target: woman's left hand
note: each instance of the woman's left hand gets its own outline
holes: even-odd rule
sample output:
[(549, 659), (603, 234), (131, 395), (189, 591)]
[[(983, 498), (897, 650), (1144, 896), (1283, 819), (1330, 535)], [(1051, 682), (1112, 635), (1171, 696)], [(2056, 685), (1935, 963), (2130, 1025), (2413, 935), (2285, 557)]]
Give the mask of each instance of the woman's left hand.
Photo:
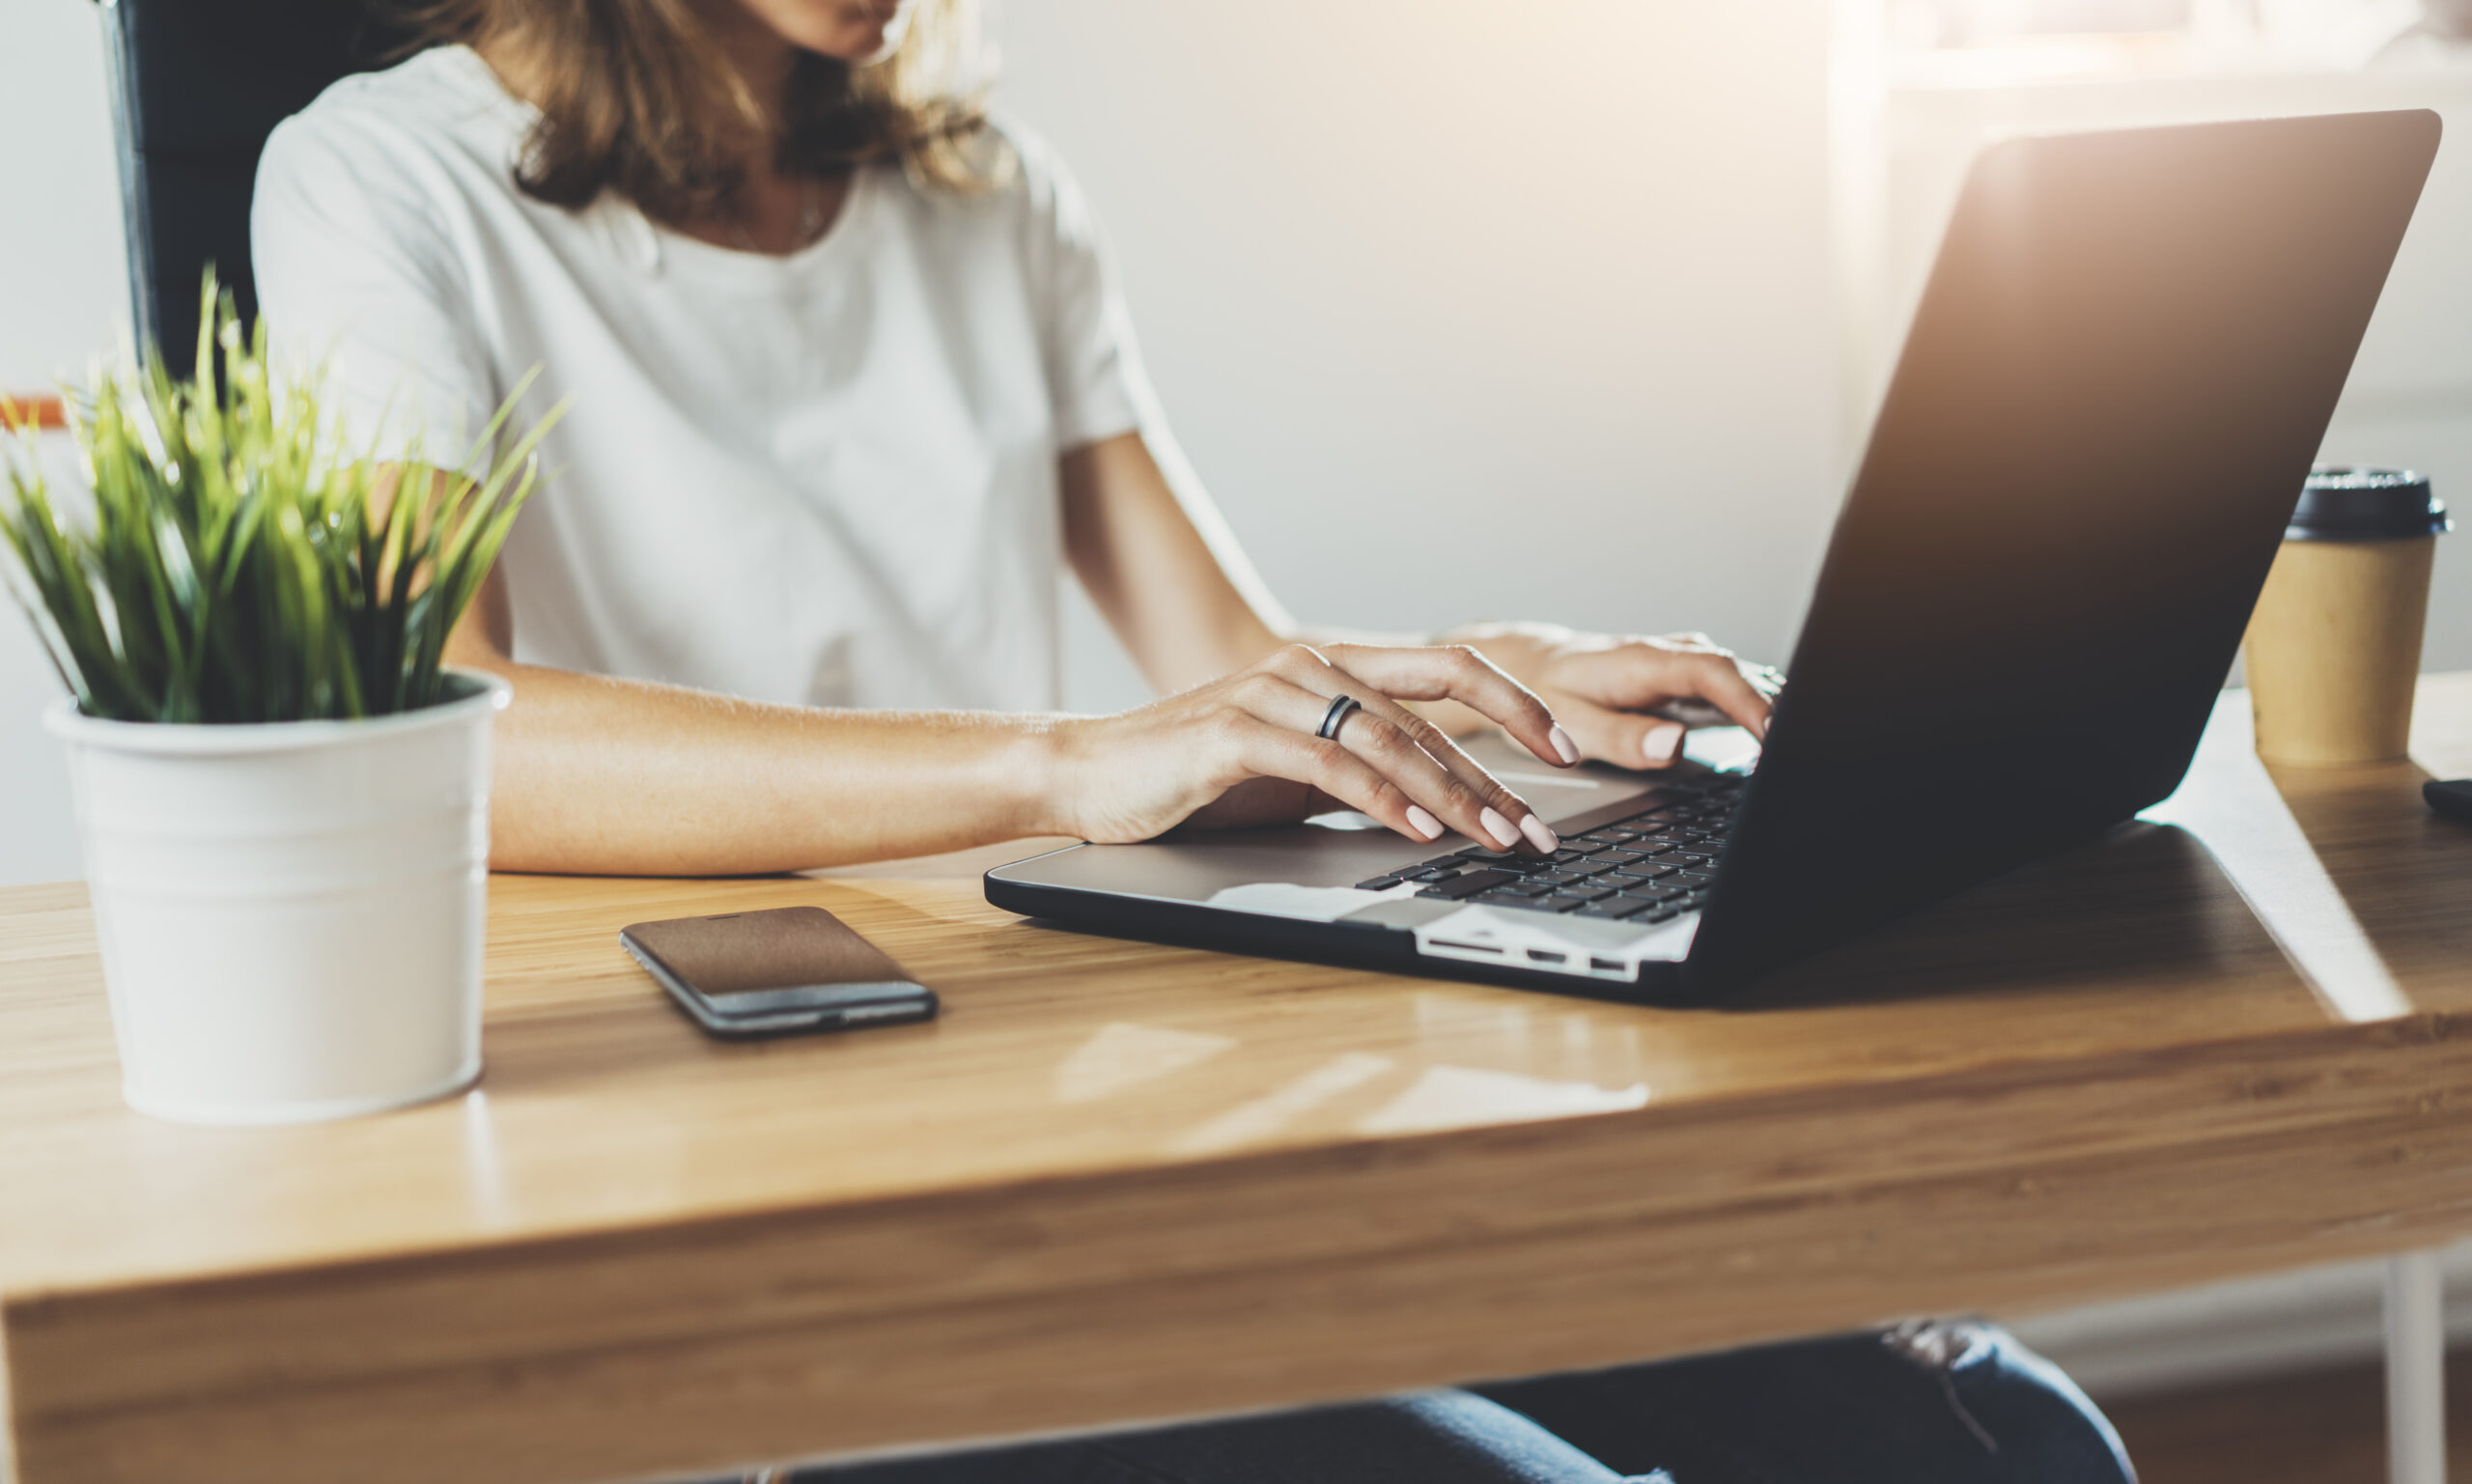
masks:
[(1663, 769), (1677, 760), (1687, 727), (1681, 722), (1643, 714), (1669, 701), (1704, 701), (1761, 740), (1782, 677), (1770, 667), (1745, 662), (1700, 632), (1657, 636), (1594, 634), (1544, 623), (1474, 625), (1440, 636), (1439, 642), (1468, 644), (1534, 692), (1560, 721), (1587, 758), (1633, 768)]

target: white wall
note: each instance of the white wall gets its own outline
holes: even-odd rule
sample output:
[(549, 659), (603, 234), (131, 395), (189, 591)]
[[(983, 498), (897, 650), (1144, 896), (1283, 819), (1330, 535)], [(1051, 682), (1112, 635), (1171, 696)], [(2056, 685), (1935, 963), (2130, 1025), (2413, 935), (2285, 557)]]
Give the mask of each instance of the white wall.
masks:
[[(1785, 648), (1839, 490), (1828, 246), (1824, 2), (1714, 6), (1684, 0), (1573, 0), (1517, 9), (1460, 0), (1272, 0), (1242, 6), (1143, 5), (1125, 0), (1008, 0), (996, 30), (1007, 70), (999, 99), (1057, 142), (1111, 228), (1155, 379), (1185, 448), (1276, 589), (1302, 618), (1415, 630), (1483, 617), (1536, 616), (1622, 629), (1703, 628), (1761, 656)], [(1082, 699), (1131, 699), (1120, 671), (1095, 675), (1082, 647)]]
[[(0, 885), (69, 879), (81, 875), (64, 759), (58, 744), (42, 730), (41, 709), (67, 692), (14, 604), (0, 598)], [(54, 434), (43, 438), (44, 465), (58, 477), (70, 462), (65, 437)]]
[[(0, 0), (0, 138), (11, 142), (0, 174), (0, 391), (35, 392), (81, 376), (92, 354), (116, 344), (126, 319), (124, 263), (97, 12), (87, 0)], [(77, 874), (65, 772), (56, 745), (40, 731), (39, 709), (62, 690), (13, 605), (0, 601), (0, 883), (68, 878)]]
[(126, 319), (124, 258), (97, 7), (87, 0), (0, 0), (0, 137), (10, 141), (0, 186), (0, 389), (33, 391), (83, 374), (92, 355), (115, 345)]

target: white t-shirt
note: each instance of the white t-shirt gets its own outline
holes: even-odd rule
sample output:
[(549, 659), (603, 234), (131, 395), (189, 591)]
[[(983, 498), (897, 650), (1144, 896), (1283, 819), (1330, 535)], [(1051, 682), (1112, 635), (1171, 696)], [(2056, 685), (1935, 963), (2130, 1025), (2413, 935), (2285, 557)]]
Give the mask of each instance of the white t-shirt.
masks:
[(449, 465), (529, 368), (544, 368), (517, 426), (569, 396), (574, 406), (542, 449), (545, 482), (505, 549), (520, 659), (780, 702), (835, 706), (1041, 709), (1058, 704), (1059, 453), (1137, 428), (1147, 395), (1098, 229), (1068, 176), (1034, 137), (1004, 130), (1020, 164), (1000, 189), (971, 196), (920, 190), (892, 166), (860, 171), (827, 236), (787, 258), (725, 250), (657, 226), (615, 192), (575, 213), (522, 196), (510, 171), (535, 117), (469, 48), (446, 47), (336, 85), (269, 138), (257, 181), (252, 234), (262, 310), (276, 344), (327, 363), (348, 417), (393, 458), (424, 423), (429, 462)]

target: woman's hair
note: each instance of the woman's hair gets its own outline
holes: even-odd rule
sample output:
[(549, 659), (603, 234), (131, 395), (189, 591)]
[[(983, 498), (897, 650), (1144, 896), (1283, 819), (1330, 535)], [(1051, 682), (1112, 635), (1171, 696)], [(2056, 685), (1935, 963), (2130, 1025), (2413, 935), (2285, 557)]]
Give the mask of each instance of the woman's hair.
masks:
[(889, 58), (861, 67), (801, 50), (781, 103), (759, 99), (742, 79), (689, 0), (405, 0), (399, 10), (412, 32), (426, 42), (461, 42), (517, 61), (540, 116), (515, 172), (519, 187), (538, 200), (577, 210), (613, 189), (659, 220), (686, 222), (726, 207), (740, 186), (747, 141), (777, 136), (777, 167), (789, 173), (829, 177), (879, 161), (897, 161), (915, 179), (949, 189), (971, 190), (990, 178), (990, 153), (981, 147), (985, 71), (974, 0), (918, 0), (902, 42)]

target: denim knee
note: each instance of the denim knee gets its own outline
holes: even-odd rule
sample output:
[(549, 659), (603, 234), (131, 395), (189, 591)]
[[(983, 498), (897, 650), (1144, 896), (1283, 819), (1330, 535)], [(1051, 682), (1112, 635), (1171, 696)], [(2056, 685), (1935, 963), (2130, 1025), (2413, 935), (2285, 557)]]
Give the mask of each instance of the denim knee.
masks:
[(1364, 1403), (1130, 1431), (940, 1456), (801, 1471), (793, 1484), (1673, 1484), (1662, 1478), (1621, 1480), (1581, 1450), (1538, 1427), (1531, 1419), (1466, 1391), (1445, 1389)]
[(2134, 1478), (2110, 1424), (2065, 1375), (1994, 1326), (1975, 1321), (1930, 1322), (1601, 1371), (1481, 1386), (1484, 1394), (1531, 1417), (1621, 1474), (1669, 1468), (1677, 1484), (2127, 1484)]
[(1954, 1415), (1984, 1447), (1984, 1462), (1978, 1477), (1991, 1484), (2133, 1484), (2134, 1473), (2115, 1430), (2094, 1405), (2062, 1370), (1995, 1325), (1971, 1320), (1910, 1321), (1878, 1333), (1882, 1346), (1939, 1384)]

